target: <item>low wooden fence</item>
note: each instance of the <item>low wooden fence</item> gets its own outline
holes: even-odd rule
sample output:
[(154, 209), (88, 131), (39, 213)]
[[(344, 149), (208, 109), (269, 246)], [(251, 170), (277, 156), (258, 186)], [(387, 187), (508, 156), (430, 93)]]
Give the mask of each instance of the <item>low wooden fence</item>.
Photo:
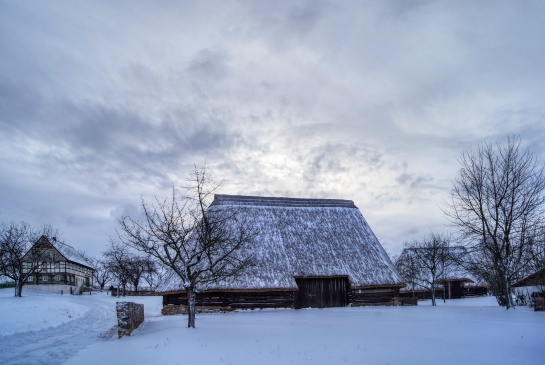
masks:
[[(119, 292), (119, 296), (151, 296), (155, 294), (155, 292), (153, 291), (148, 290), (136, 291), (125, 290), (125, 293), (120, 287)], [(118, 296), (118, 289), (116, 288), (111, 288), (108, 290), (112, 296)]]

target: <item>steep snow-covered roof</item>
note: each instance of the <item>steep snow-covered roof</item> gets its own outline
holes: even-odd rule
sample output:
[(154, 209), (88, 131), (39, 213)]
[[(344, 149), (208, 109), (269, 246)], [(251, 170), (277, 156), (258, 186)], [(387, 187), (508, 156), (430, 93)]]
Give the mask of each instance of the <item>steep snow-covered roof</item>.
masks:
[[(350, 200), (281, 198), (246, 196), (216, 195), (210, 209), (227, 209), (234, 210), (239, 218), (252, 221), (258, 233), (252, 244), (239, 253), (243, 255), (252, 254), (256, 261), (256, 265), (249, 268), (241, 275), (227, 282), (215, 284), (213, 289), (298, 289), (294, 277), (307, 276), (348, 276), (351, 285), (356, 287), (380, 285), (399, 285), (403, 282), (391, 261), (357, 207)], [(182, 290), (184, 285), (173, 275), (158, 291), (163, 292)]]
[(73, 247), (67, 244), (55, 240), (54, 245), (63, 256), (68, 260), (86, 266), (91, 267), (91, 263), (90, 263), (88, 258), (82, 253), (77, 250)]
[(92, 268), (91, 264), (88, 258), (82, 253), (77, 250), (73, 247), (69, 245), (56, 240), (56, 238), (53, 238), (52, 241), (43, 235), (36, 241), (35, 245), (41, 246), (43, 247), (44, 245), (53, 247), (69, 261), (85, 266)]

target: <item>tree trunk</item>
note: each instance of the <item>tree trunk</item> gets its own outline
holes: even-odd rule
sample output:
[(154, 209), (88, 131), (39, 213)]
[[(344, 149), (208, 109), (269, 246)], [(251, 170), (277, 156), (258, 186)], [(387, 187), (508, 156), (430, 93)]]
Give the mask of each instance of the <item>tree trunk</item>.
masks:
[(21, 280), (17, 280), (16, 282), (15, 289), (15, 297), (22, 297), (22, 290), (23, 284)]
[(435, 272), (432, 271), (432, 276), (433, 276), (431, 285), (432, 305), (432, 306), (436, 306), (436, 285), (434, 277), (435, 277)]
[(507, 294), (506, 309), (508, 309), (515, 306), (513, 299), (511, 295), (511, 289), (509, 279), (509, 274), (508, 269), (505, 275), (505, 290)]
[(188, 290), (188, 328), (195, 328), (195, 315), (196, 310), (195, 306), (196, 296), (195, 290), (193, 286), (190, 286)]

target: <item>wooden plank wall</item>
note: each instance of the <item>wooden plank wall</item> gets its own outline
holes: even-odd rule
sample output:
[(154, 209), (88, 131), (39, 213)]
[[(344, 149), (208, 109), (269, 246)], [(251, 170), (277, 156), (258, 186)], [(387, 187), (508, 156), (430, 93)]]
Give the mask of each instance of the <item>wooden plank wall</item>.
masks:
[[(294, 298), (294, 291), (274, 291), (236, 292), (230, 292), (216, 291), (214, 292), (199, 292), (196, 296), (196, 303), (197, 307), (208, 307), (236, 309), (285, 308), (293, 308)], [(181, 293), (177, 294), (163, 295), (163, 306), (171, 304), (174, 305), (182, 305), (187, 306), (187, 293)]]
[(379, 287), (376, 288), (352, 289), (351, 297), (352, 306), (361, 306), (384, 305), (396, 305), (399, 298), (399, 287)]
[[(347, 277), (339, 277), (335, 278), (301, 278), (296, 280), (300, 289), (296, 291), (285, 290), (281, 291), (209, 291), (196, 293), (196, 307), (207, 308), (229, 309), (290, 308), (307, 308), (344, 307), (350, 304), (354, 306), (381, 305), (401, 305), (399, 287), (380, 287), (356, 289), (351, 289)], [(187, 306), (187, 297), (186, 293), (163, 295), (163, 306), (172, 305), (182, 305)]]
[(295, 296), (294, 308), (316, 308), (339, 307), (346, 307), (349, 303), (349, 299), (348, 295), (349, 283), (347, 277), (337, 277), (333, 278), (295, 278), (299, 289), (296, 293)]

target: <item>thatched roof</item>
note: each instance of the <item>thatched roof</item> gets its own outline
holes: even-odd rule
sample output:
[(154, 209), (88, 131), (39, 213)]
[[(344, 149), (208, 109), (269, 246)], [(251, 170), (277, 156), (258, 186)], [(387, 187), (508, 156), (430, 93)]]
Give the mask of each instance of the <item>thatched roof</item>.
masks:
[[(245, 196), (216, 195), (210, 209), (226, 209), (235, 210), (239, 218), (251, 220), (258, 230), (258, 236), (242, 255), (250, 253), (255, 257), (257, 264), (229, 282), (222, 282), (209, 289), (298, 289), (294, 277), (315, 276), (347, 276), (353, 287), (389, 285), (402, 286), (402, 280), (391, 261), (357, 207), (350, 200), (280, 198)], [(168, 292), (183, 290), (183, 286), (177, 278), (173, 276), (157, 291)]]

